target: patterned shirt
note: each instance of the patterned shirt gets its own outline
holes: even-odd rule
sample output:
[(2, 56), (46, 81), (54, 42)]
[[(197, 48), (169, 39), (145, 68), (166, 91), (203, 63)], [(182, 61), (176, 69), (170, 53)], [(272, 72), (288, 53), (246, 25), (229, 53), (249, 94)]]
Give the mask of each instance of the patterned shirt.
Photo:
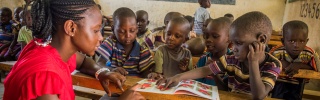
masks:
[(125, 52), (124, 47), (116, 40), (114, 36), (110, 36), (102, 43), (96, 52), (99, 55), (103, 58), (108, 62), (111, 62), (111, 66), (108, 66), (113, 68), (118, 67), (122, 67), (128, 71), (130, 76), (138, 76), (139, 73), (142, 72), (154, 64), (154, 61), (152, 56), (148, 48), (146, 47), (140, 46), (138, 42), (136, 41), (133, 42), (133, 47), (131, 51), (130, 55), (126, 55)]
[[(140, 45), (150, 48), (148, 49), (151, 49), (147, 42), (146, 41), (147, 36), (152, 33), (148, 28), (147, 31), (143, 34), (139, 36), (138, 35), (136, 39), (137, 41)], [(151, 44), (151, 46), (152, 46), (152, 45)]]
[[(249, 80), (249, 71), (247, 72), (243, 72), (243, 68), (247, 67), (243, 64), (244, 63), (238, 61), (235, 57), (234, 55), (227, 55), (226, 58), (226, 65), (220, 66), (216, 62), (209, 64), (209, 67), (210, 69), (213, 73), (215, 75), (226, 72), (228, 76), (228, 86), (231, 90), (231, 92), (236, 92), (240, 93), (251, 94), (251, 90)], [(279, 60), (271, 55), (266, 53), (266, 57), (264, 61), (260, 64), (259, 63), (259, 68), (262, 81), (264, 84), (268, 84), (271, 88), (273, 88), (277, 79), (277, 78), (281, 71), (282, 66)], [(220, 60), (223, 62), (225, 60)]]
[(165, 35), (165, 30), (163, 29), (164, 30), (160, 30), (148, 35), (146, 41), (146, 42), (149, 46), (151, 50), (152, 49), (153, 50), (161, 45), (165, 44), (165, 37), (164, 33)]
[(1, 28), (0, 26), (0, 41), (5, 42), (7, 42), (12, 41), (13, 37), (13, 28), (12, 30), (13, 23), (11, 20), (10, 23), (6, 25), (5, 25), (1, 23), (0, 24)]
[(202, 29), (203, 25), (205, 21), (206, 20), (210, 18), (210, 14), (208, 10), (205, 8), (201, 7), (199, 8), (198, 8), (194, 15), (195, 16), (194, 27), (194, 32), (195, 30), (196, 34), (201, 34), (199, 35), (203, 34)]
[[(312, 48), (305, 46), (304, 50), (302, 51), (296, 59), (291, 58), (291, 57), (286, 51), (285, 47), (283, 45), (279, 45), (279, 46), (274, 47), (270, 52), (272, 55), (279, 59), (283, 59), (290, 63), (296, 62), (306, 64), (312, 67), (314, 69), (312, 70), (318, 71), (319, 69), (319, 57), (318, 55)], [(283, 77), (279, 77), (279, 81), (289, 82), (294, 84), (298, 84), (298, 81), (294, 78)]]

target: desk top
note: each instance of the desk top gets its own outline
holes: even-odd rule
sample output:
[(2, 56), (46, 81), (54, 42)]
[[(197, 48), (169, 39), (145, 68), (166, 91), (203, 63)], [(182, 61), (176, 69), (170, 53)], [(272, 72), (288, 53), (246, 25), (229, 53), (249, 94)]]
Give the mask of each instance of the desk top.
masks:
[[(85, 75), (79, 72), (72, 74), (73, 83), (74, 85), (78, 85), (84, 87), (101, 90), (103, 90), (103, 89), (99, 82), (100, 81), (98, 81), (92, 77)], [(206, 99), (198, 97), (186, 95), (174, 95), (158, 94), (154, 93), (140, 92), (146, 99), (155, 100), (168, 100), (166, 99), (170, 98), (170, 100), (204, 100)], [(219, 94), (221, 100), (234, 100), (247, 99), (251, 99), (251, 97), (250, 95), (234, 93), (223, 91), (218, 90)], [(137, 77), (127, 76), (127, 79), (124, 85), (124, 89), (126, 89), (134, 85), (139, 81), (143, 79)], [(114, 84), (110, 84), (109, 89), (114, 93), (120, 93), (120, 90), (115, 88), (115, 86)], [(271, 100), (274, 98), (264, 98), (267, 100)], [(99, 85), (97, 85), (98, 83)]]

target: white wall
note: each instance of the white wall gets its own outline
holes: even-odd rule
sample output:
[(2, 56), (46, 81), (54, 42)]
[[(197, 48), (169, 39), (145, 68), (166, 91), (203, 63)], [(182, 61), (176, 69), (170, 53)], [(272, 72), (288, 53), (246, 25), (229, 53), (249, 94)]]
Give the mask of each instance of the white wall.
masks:
[[(186, 15), (193, 15), (195, 11), (199, 6), (199, 4), (197, 3), (172, 2), (144, 0), (96, 0), (102, 7), (102, 8), (104, 15), (112, 15), (112, 14), (117, 8), (122, 7), (127, 7), (133, 10), (133, 11), (142, 10), (146, 10), (149, 14), (149, 19), (151, 22), (149, 26), (151, 28), (164, 25), (163, 24), (163, 19), (166, 13), (173, 11), (179, 12)], [(274, 31), (275, 30), (280, 30), (283, 20), (284, 11), (285, 7), (285, 0), (236, 0), (236, 5), (230, 5), (212, 4), (211, 8), (209, 8), (212, 17), (215, 18), (222, 16), (227, 13), (231, 13), (236, 17), (243, 15), (245, 13), (252, 11), (260, 11), (264, 13), (269, 16), (273, 24)]]
[(13, 12), (14, 8), (15, 8), (19, 6), (21, 7), (24, 3), (24, 0), (0, 0), (0, 8), (5, 7), (9, 7)]

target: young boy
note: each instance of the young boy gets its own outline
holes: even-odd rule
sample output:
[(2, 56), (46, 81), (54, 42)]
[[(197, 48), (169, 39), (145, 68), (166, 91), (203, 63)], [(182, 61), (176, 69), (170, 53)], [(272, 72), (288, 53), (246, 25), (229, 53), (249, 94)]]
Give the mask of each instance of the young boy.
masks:
[[(207, 84), (214, 85), (218, 85), (220, 89), (224, 89), (222, 85), (215, 83), (219, 83), (213, 80), (213, 77), (205, 77), (212, 74), (209, 67), (205, 65), (213, 62), (212, 60), (216, 61), (217, 64), (222, 65), (220, 66), (226, 65), (225, 56), (225, 55), (227, 51), (227, 45), (230, 43), (229, 38), (229, 30), (231, 23), (232, 22), (228, 19), (223, 17), (219, 17), (221, 18), (214, 19), (210, 22), (207, 28), (208, 32), (204, 32), (204, 40), (207, 48), (207, 53), (200, 57), (200, 58), (198, 62), (195, 67), (197, 68), (188, 72), (176, 75), (170, 79), (175, 80), (180, 80), (181, 78), (188, 79), (193, 79), (202, 78), (197, 81), (203, 82)], [(219, 81), (222, 82), (222, 81), (223, 80)]]
[(135, 14), (131, 9), (123, 7), (118, 9), (113, 13), (114, 25), (112, 28), (114, 35), (111, 36), (106, 39), (100, 46), (96, 52), (97, 54), (101, 56), (98, 60), (99, 64), (104, 66), (107, 65), (107, 67), (111, 68), (112, 71), (118, 72), (123, 75), (127, 75), (145, 77), (147, 76), (150, 70), (149, 69), (154, 65), (154, 61), (150, 52), (148, 48), (146, 47), (140, 46), (136, 39), (137, 33), (138, 31)]
[(3, 7), (2, 9), (1, 7), (0, 14), (1, 18), (0, 25), (1, 26), (0, 29), (0, 53), (1, 51), (0, 56), (0, 60), (5, 60), (4, 57), (5, 53), (7, 52), (8, 48), (13, 40), (14, 36), (13, 29), (12, 12), (11, 9), (7, 8), (8, 7)]
[(31, 13), (31, 9), (27, 9), (24, 13), (26, 13), (23, 15), (25, 15), (23, 19), (25, 19), (25, 23), (27, 24), (20, 29), (17, 41), (18, 42), (21, 44), (21, 49), (22, 51), (24, 47), (33, 39), (32, 34), (31, 27), (32, 29), (32, 22)]
[(194, 15), (195, 17), (194, 26), (195, 24), (194, 29), (195, 33), (196, 31), (197, 36), (200, 35), (204, 34), (203, 33), (202, 29), (203, 27), (204, 22), (208, 19), (210, 18), (210, 14), (208, 10), (206, 9), (209, 8), (210, 8), (211, 4), (211, 0), (198, 0), (199, 5), (200, 3), (200, 8), (197, 9)]
[[(164, 38), (165, 34), (164, 29), (159, 29), (161, 30), (156, 31), (151, 34), (148, 35), (146, 41), (151, 50), (152, 50), (158, 47), (163, 44), (165, 44), (165, 36)], [(165, 24), (164, 28), (167, 27), (168, 24), (170, 20), (178, 17), (183, 17), (183, 15), (181, 13), (177, 12), (170, 12), (167, 14), (166, 15), (164, 19), (164, 26)]]
[[(176, 78), (170, 78), (166, 80), (162, 80), (158, 82), (158, 85), (166, 81), (166, 87), (173, 83), (176, 84), (181, 80), (188, 79), (193, 79), (200, 78), (199, 75), (206, 73), (213, 73), (214, 76), (220, 73), (226, 72), (228, 76), (228, 86), (231, 90), (231, 92), (244, 93), (248, 94), (252, 94), (253, 99), (261, 99), (265, 98), (272, 89), (279, 74), (281, 70), (281, 63), (276, 58), (271, 55), (264, 52), (265, 46), (267, 42), (268, 42), (272, 32), (272, 27), (270, 19), (264, 14), (256, 11), (247, 13), (236, 19), (232, 24), (230, 28), (230, 39), (234, 44), (234, 55), (226, 56), (226, 65), (218, 64), (216, 60), (206, 66), (211, 70), (203, 70), (204, 72), (198, 71), (201, 73), (192, 73), (187, 76), (183, 74), (176, 76)], [(214, 46), (208, 46), (208, 49), (212, 48), (214, 51)], [(206, 74), (201, 77), (208, 75)], [(213, 37), (218, 37), (214, 35)]]
[(149, 47), (145, 41), (145, 39), (146, 39), (148, 35), (152, 33), (147, 27), (148, 24), (149, 26), (148, 14), (147, 12), (143, 10), (140, 10), (136, 12), (137, 17), (138, 31), (137, 38), (136, 38), (138, 42), (141, 46), (145, 46), (149, 48)]
[(301, 87), (303, 79), (297, 78), (289, 78), (291, 77), (296, 74), (297, 74), (299, 69), (306, 69), (318, 71), (319, 65), (319, 58), (317, 53), (312, 49), (306, 46), (307, 43), (309, 39), (308, 38), (308, 26), (304, 22), (296, 20), (292, 21), (290, 21), (283, 25), (283, 34), (282, 45), (276, 46), (269, 52), (277, 58), (282, 62), (283, 70), (287, 75), (289, 77), (280, 77), (276, 83), (275, 87), (272, 93), (272, 97), (277, 98), (289, 100), (296, 100), (301, 99), (302, 96), (300, 95), (301, 89)]
[[(154, 59), (156, 64), (156, 66), (154, 70), (155, 73), (160, 74), (159, 76), (163, 75), (165, 77), (171, 77), (175, 75), (192, 69), (192, 57), (191, 53), (188, 49), (184, 48), (181, 46), (186, 40), (190, 31), (190, 25), (188, 21), (184, 18), (182, 17), (177, 17), (179, 18), (172, 19), (168, 24), (165, 30), (166, 37), (165, 38), (165, 45), (162, 45), (157, 48), (156, 51)], [(150, 75), (148, 76), (153, 76), (151, 75)], [(155, 78), (153, 77), (152, 77), (150, 78)]]

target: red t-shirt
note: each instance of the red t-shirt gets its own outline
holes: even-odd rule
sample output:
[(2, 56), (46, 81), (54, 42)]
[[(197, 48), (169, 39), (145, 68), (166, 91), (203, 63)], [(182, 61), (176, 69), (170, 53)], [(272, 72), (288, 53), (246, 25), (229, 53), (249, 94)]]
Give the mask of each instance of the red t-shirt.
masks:
[[(35, 44), (33, 39), (23, 50), (18, 60), (14, 66), (4, 82), (5, 89), (3, 99), (6, 100), (26, 100), (35, 99), (40, 96), (47, 94), (57, 94), (61, 100), (74, 100), (75, 96), (72, 85), (71, 73), (75, 70), (76, 66), (76, 54), (72, 55), (67, 62), (63, 62), (57, 50), (51, 46), (42, 47)], [(41, 40), (36, 40), (39, 41)]]

